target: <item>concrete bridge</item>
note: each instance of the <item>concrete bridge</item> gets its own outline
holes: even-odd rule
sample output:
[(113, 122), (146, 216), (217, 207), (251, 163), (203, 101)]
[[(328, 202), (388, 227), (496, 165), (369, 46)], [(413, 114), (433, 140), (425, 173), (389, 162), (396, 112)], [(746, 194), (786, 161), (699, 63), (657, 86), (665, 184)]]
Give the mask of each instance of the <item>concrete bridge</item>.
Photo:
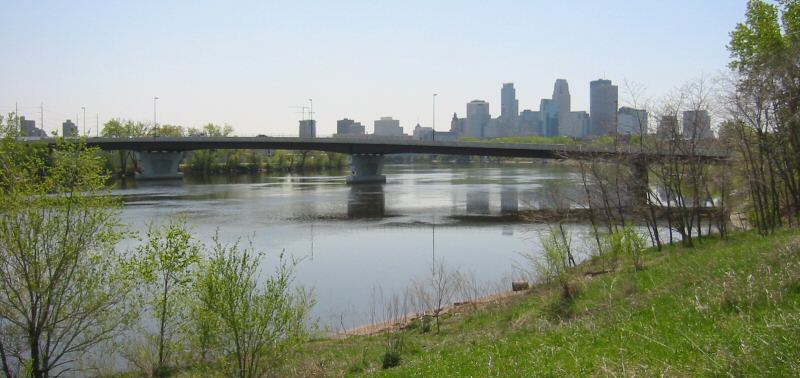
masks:
[[(514, 157), (552, 159), (623, 159), (631, 163), (635, 171), (641, 171), (650, 162), (667, 158), (668, 154), (656, 151), (640, 151), (637, 146), (610, 147), (554, 144), (524, 144), (448, 141), (423, 141), (394, 138), (363, 137), (355, 138), (243, 137), (145, 137), (113, 138), (86, 138), (86, 145), (104, 150), (134, 150), (142, 168), (141, 176), (145, 178), (157, 178), (174, 177), (178, 175), (178, 168), (185, 151), (209, 149), (269, 149), (326, 151), (348, 154), (351, 172), (347, 179), (348, 183), (386, 182), (382, 172), (384, 155), (407, 153), (457, 155)], [(724, 161), (729, 157), (726, 153), (717, 151), (699, 151), (690, 157), (714, 161)], [(57, 140), (53, 138), (25, 138), (25, 142), (55, 144)], [(678, 158), (691, 158), (678, 154)]]

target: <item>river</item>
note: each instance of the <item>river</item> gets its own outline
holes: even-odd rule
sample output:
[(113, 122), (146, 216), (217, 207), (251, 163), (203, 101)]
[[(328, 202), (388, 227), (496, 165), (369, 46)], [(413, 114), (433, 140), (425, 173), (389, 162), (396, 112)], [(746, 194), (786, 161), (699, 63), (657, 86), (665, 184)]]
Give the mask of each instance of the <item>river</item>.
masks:
[[(268, 252), (262, 265), (265, 275), (273, 270), (278, 253), (303, 259), (296, 270), (296, 284), (313, 289), (316, 301), (313, 314), (321, 326), (336, 330), (367, 324), (375, 292), (399, 293), (413, 281), (427, 278), (433, 258), (450, 268), (473, 276), (485, 290), (509, 290), (511, 280), (530, 267), (520, 254), (540, 252), (539, 236), (548, 226), (523, 222), (512, 216), (520, 211), (548, 206), (553, 190), (563, 194), (580, 190), (580, 177), (576, 169), (560, 165), (532, 163), (501, 165), (439, 166), (404, 164), (387, 164), (384, 171), (388, 181), (382, 185), (345, 185), (344, 172), (337, 175), (300, 174), (191, 177), (169, 181), (126, 181), (112, 191), (123, 200), (122, 220), (133, 231), (142, 233), (150, 222), (160, 223), (176, 216), (185, 216), (198, 239), (209, 244), (216, 231), (224, 242), (253, 243), (254, 248)], [(586, 226), (571, 226), (577, 235), (587, 232)], [(136, 241), (130, 238), (120, 247), (134, 248)]]

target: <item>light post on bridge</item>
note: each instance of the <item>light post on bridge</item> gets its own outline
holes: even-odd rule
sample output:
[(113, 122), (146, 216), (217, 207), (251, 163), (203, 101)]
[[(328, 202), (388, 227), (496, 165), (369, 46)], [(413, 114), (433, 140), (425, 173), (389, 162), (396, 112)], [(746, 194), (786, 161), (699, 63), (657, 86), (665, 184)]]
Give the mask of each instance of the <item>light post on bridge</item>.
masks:
[(435, 141), (435, 110), (436, 98), (437, 94), (435, 92), (433, 95), (433, 109), (432, 131), (432, 141)]
[(153, 105), (154, 111), (154, 137), (157, 137), (158, 135), (157, 116), (157, 114), (156, 101), (160, 98), (158, 97), (157, 96), (153, 98), (153, 102), (154, 106)]

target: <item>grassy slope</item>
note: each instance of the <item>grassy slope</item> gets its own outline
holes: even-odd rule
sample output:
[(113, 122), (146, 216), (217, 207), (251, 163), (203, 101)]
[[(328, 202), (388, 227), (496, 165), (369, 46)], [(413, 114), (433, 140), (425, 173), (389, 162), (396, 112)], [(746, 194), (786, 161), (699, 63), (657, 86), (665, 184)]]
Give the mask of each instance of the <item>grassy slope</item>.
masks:
[(515, 300), (467, 314), (453, 314), (443, 325), (441, 334), (420, 334), (417, 328), (403, 332), (405, 346), (400, 366), (386, 370), (380, 369), (380, 357), (384, 350), (385, 336), (353, 337), (342, 340), (321, 340), (309, 343), (285, 374), (308, 375), (333, 375), (369, 373), (393, 376), (411, 376), (654, 375), (715, 375), (724, 374), (800, 376), (800, 231), (786, 231), (765, 239), (751, 233), (736, 234), (728, 241), (706, 239), (695, 250), (672, 246), (661, 252), (649, 251), (646, 268), (638, 273), (624, 267), (620, 272), (580, 280), (581, 294), (569, 309), (570, 316), (557, 317), (552, 309), (558, 298), (557, 290), (545, 286)]

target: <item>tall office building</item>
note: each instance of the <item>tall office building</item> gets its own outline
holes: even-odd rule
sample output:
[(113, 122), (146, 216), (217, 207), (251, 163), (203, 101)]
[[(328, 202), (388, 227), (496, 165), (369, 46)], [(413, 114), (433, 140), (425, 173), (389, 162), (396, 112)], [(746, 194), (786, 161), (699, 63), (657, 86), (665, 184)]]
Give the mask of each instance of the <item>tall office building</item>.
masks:
[[(552, 97), (557, 113), (559, 130), (564, 129), (572, 129), (573, 124), (569, 126), (571, 106), (571, 98), (567, 81), (564, 79), (557, 79), (554, 85), (554, 89)], [(558, 135), (563, 135), (563, 133), (559, 133)]]
[(555, 136), (559, 135), (558, 114), (558, 104), (551, 99), (542, 99), (540, 102), (540, 123), (542, 130), (542, 135), (547, 136)]
[(515, 125), (519, 114), (519, 105), (513, 83), (503, 83), (501, 91), (501, 113), (500, 117), (505, 125)]
[(299, 137), (304, 138), (316, 138), (316, 120), (300, 120), (299, 123)]
[(621, 107), (618, 111), (618, 116), (617, 121), (618, 125), (617, 130), (618, 134), (623, 135), (642, 135), (648, 133), (648, 114), (646, 110), (627, 107)]
[(610, 135), (615, 133), (617, 129), (617, 121), (616, 123), (618, 100), (618, 87), (612, 84), (610, 80), (599, 79), (590, 83), (590, 126), (589, 135), (596, 136)]
[(711, 123), (709, 114), (707, 110), (692, 110), (692, 111), (683, 111), (683, 125), (682, 134), (684, 138), (701, 139), (713, 138), (714, 136), (713, 132), (711, 129)]
[(380, 119), (374, 121), (374, 135), (379, 136), (403, 136), (403, 130), (400, 126), (399, 120), (395, 120), (390, 117), (381, 117)]
[(465, 136), (470, 137), (484, 138), (486, 129), (491, 118), (489, 110), (489, 103), (482, 100), (473, 100), (467, 104), (466, 131)]
[(62, 136), (66, 138), (69, 137), (77, 137), (78, 135), (78, 130), (77, 125), (70, 120), (69, 119), (62, 123)]

